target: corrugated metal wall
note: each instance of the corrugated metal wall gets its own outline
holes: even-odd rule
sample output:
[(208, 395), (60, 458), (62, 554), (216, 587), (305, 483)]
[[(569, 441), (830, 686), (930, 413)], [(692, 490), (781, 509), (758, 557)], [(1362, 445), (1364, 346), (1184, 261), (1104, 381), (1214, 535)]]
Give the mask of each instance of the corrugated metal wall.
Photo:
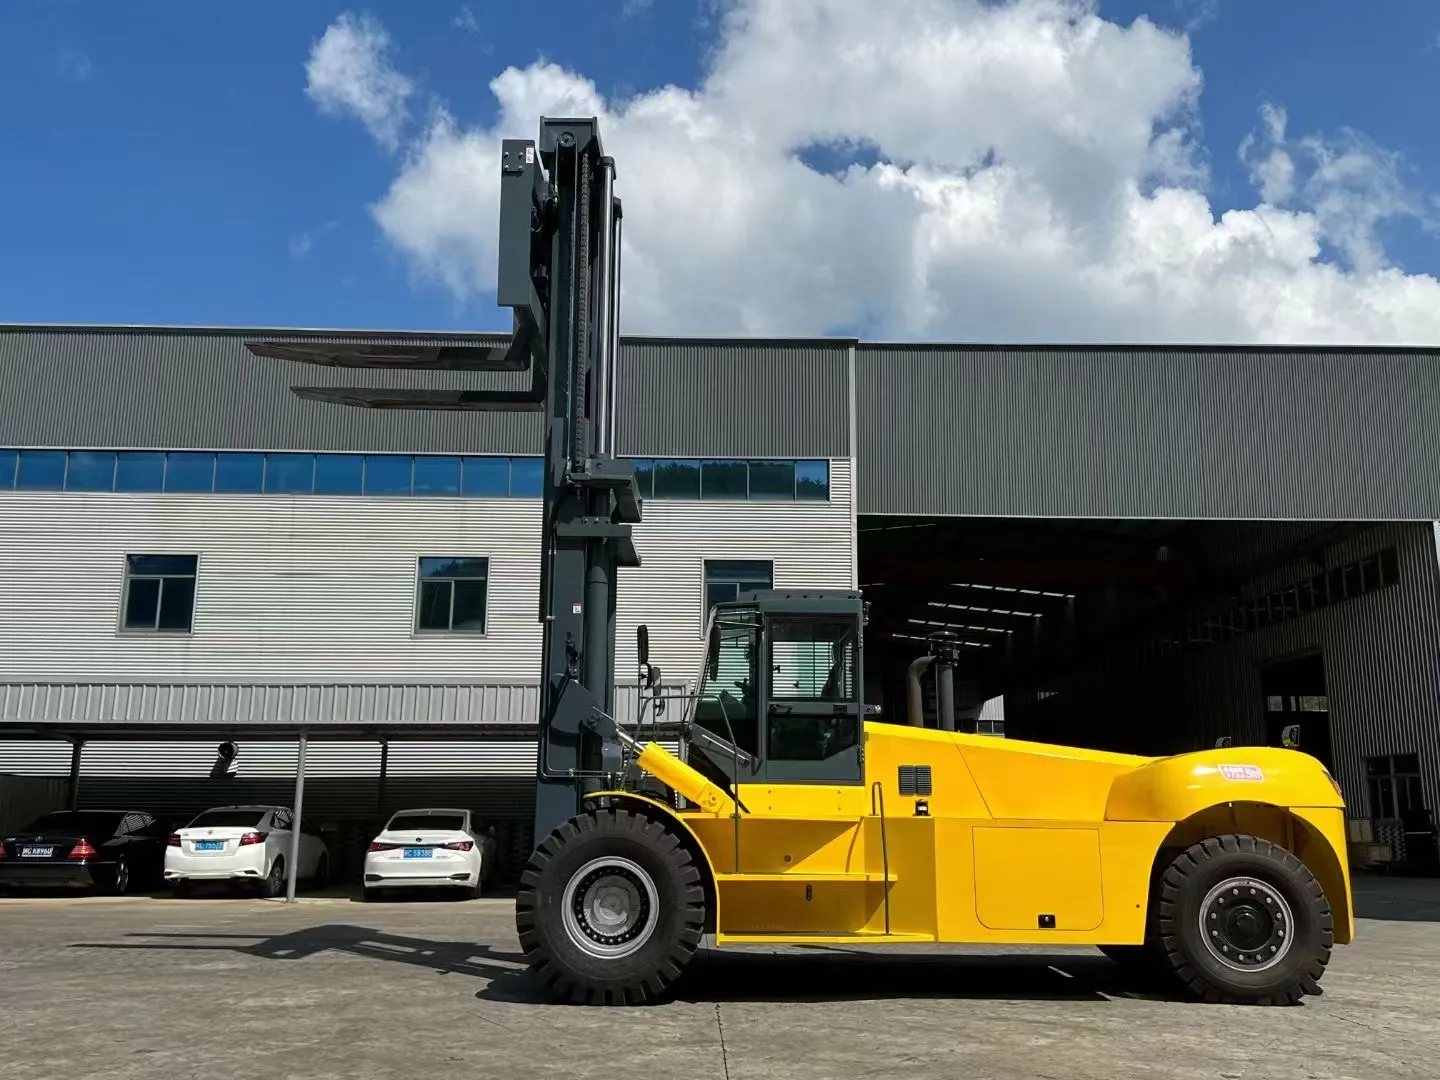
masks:
[(1030, 348), (860, 345), (857, 354), (859, 513), (1349, 520), (1432, 520), (1440, 514), (1440, 352), (1428, 351), (1147, 348)]
[[(0, 572), (6, 584), (0, 603), (0, 646), (6, 681), (244, 681), (409, 682), (453, 680), (482, 683), (535, 679), (540, 637), (538, 618), (540, 503), (538, 499), (406, 499), (0, 491)], [(119, 634), (126, 553), (182, 553), (199, 555), (193, 636)], [(417, 559), (422, 556), (488, 556), (488, 624), (485, 636), (414, 634)]]
[(343, 370), (254, 357), (243, 347), (246, 340), (414, 344), (492, 344), (505, 340), (491, 336), (275, 333), (146, 329), (82, 329), (30, 330), (0, 328), (0, 441), (19, 445), (114, 448), (426, 451), (536, 454), (542, 452), (542, 422), (538, 414), (417, 413), (398, 410), (365, 410), (301, 401), (289, 392), (294, 385), (454, 387), (516, 385), (514, 376)]
[(697, 674), (704, 646), (704, 564), (707, 559), (771, 560), (775, 587), (855, 587), (855, 535), (853, 523), (853, 470), (850, 462), (835, 460), (830, 465), (830, 501), (824, 502), (725, 504), (650, 502), (644, 508), (645, 521), (636, 529), (636, 546), (644, 564), (641, 568), (621, 570), (617, 606), (617, 679), (636, 677), (635, 630), (641, 621), (649, 625), (651, 658), (669, 677), (685, 681)]
[[(0, 327), (0, 440), (11, 445), (110, 448), (330, 450), (541, 454), (544, 424), (538, 414), (510, 413), (475, 414), (364, 410), (299, 401), (289, 391), (295, 385), (453, 388), (519, 386), (515, 376), (451, 372), (352, 371), (256, 358), (243, 347), (246, 340), (329, 343), (492, 345), (506, 340), (492, 335), (340, 333), (146, 328), (28, 328)], [(638, 456), (848, 456), (846, 342), (696, 341), (624, 338), (617, 370), (619, 453)]]
[[(1265, 710), (1261, 678), (1265, 664), (1318, 649), (1323, 655), (1332, 739), (1339, 780), (1357, 817), (1365, 808), (1364, 757), (1401, 753), (1419, 753), (1430, 807), (1440, 806), (1440, 597), (1440, 575), (1432, 525), (1382, 525), (1328, 549), (1323, 559), (1326, 568), (1344, 565), (1395, 544), (1399, 550), (1399, 583), (1193, 652), (1146, 662), (1130, 657), (1095, 663), (1082, 675), (1044, 686), (1056, 695), (1038, 701), (1025, 692), (1006, 693), (1006, 732), (1017, 739), (1030, 737), (1146, 753), (1169, 753), (1212, 745), (1223, 734), (1243, 746), (1265, 742)], [(1271, 575), (1248, 591), (1255, 594), (1314, 575), (1314, 565), (1296, 565), (1285, 575)]]
[(617, 375), (617, 453), (630, 456), (799, 457), (848, 457), (848, 346), (847, 342), (685, 341), (630, 339), (623, 344)]
[[(537, 499), (407, 499), (0, 491), (0, 573), (7, 584), (0, 602), (0, 648), (5, 683), (150, 683), (271, 682), (504, 684), (537, 678), (541, 630), (537, 616), (541, 506)], [(656, 634), (657, 662), (688, 670), (698, 659), (705, 557), (773, 559), (777, 583), (854, 585), (853, 481), (849, 461), (832, 462), (829, 501), (765, 502), (648, 502), (634, 538), (645, 565), (622, 572), (617, 679), (634, 679), (634, 627), (644, 619)], [(200, 555), (193, 636), (119, 634), (125, 554), (170, 552)], [(416, 562), (419, 557), (461, 555), (489, 558), (488, 627), (484, 637), (414, 634)]]

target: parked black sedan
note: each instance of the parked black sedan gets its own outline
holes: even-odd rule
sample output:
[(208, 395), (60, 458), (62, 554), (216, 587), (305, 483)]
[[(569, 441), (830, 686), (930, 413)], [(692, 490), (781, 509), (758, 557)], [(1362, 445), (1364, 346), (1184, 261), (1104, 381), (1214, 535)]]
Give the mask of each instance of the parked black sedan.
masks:
[(160, 888), (162, 881), (168, 824), (143, 811), (82, 810), (47, 813), (0, 842), (0, 887), (101, 889), (119, 895), (141, 888)]

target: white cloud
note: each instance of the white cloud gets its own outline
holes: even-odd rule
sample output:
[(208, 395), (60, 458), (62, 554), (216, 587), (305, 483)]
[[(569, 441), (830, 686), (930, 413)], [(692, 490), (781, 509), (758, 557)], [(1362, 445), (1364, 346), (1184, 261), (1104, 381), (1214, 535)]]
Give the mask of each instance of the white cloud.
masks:
[(480, 30), (479, 24), (473, 12), (469, 6), (462, 6), (458, 15), (452, 19), (452, 26), (456, 28), (471, 34), (478, 34)]
[[(533, 137), (540, 115), (598, 115), (627, 208), (623, 324), (627, 332), (805, 334), (866, 322), (873, 336), (1011, 340), (1440, 342), (1440, 281), (1388, 267), (1374, 229), (1397, 215), (1428, 221), (1423, 202), (1400, 183), (1398, 161), (1356, 136), (1289, 138), (1283, 109), (1269, 108), (1241, 153), (1259, 189), (1259, 204), (1217, 214), (1209, 202), (1195, 110), (1204, 83), (1184, 36), (1140, 19), (1125, 27), (1101, 18), (1090, 0), (728, 0), (710, 70), (696, 89), (668, 87), (608, 102), (586, 78), (545, 61), (504, 71), (489, 84), (500, 112), (492, 127), (470, 127), (443, 110), (409, 146), (393, 184), (371, 209), (383, 233), (421, 275), (465, 298), (494, 287), (500, 138)], [(806, 165), (814, 147), (872, 147), (879, 161), (829, 174)]]
[(407, 102), (414, 89), (411, 81), (392, 66), (389, 57), (391, 42), (387, 30), (372, 17), (347, 12), (338, 17), (313, 46), (306, 67), (307, 93), (320, 109), (328, 115), (352, 115), (362, 121), (378, 143), (390, 150), (397, 148), (407, 113)]

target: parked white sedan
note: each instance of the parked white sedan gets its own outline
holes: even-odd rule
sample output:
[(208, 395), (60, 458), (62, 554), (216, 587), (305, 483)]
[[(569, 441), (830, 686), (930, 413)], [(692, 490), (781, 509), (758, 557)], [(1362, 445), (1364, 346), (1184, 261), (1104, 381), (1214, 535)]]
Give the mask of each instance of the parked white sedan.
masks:
[(368, 902), (378, 899), (382, 890), (395, 887), (463, 889), (470, 897), (479, 896), (492, 875), (497, 844), (493, 827), (483, 830), (469, 810), (440, 808), (397, 811), (371, 843), (364, 862), (364, 897)]
[[(274, 897), (284, 893), (295, 819), (290, 808), (264, 805), (241, 805), (212, 808), (201, 813), (185, 827), (169, 836), (164, 865), (164, 878), (179, 895), (198, 881), (253, 881), (259, 883), (263, 896)], [(302, 820), (300, 824), (299, 878), (324, 881), (329, 872), (329, 854), (323, 839)]]

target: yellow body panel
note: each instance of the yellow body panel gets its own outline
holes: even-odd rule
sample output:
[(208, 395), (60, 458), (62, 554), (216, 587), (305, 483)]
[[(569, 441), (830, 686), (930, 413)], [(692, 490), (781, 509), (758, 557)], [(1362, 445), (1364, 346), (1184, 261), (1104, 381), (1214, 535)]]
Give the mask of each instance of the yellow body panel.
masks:
[[(1227, 832), (1247, 832), (1271, 840), (1300, 856), (1321, 880), (1334, 910), (1336, 942), (1349, 942), (1354, 928), (1345, 846), (1343, 799), (1317, 760), (1295, 751), (1251, 746), (1151, 758), (867, 722), (863, 784), (741, 784), (736, 801), (692, 768), (652, 743), (638, 763), (695, 804), (681, 812), (629, 793), (610, 793), (678, 819), (701, 852), (714, 885), (716, 942), (813, 942), (914, 941), (994, 943), (1125, 944), (1143, 942), (1153, 866), (1163, 845), (1171, 848)], [(930, 794), (901, 796), (898, 779), (901, 766), (930, 766)]]

